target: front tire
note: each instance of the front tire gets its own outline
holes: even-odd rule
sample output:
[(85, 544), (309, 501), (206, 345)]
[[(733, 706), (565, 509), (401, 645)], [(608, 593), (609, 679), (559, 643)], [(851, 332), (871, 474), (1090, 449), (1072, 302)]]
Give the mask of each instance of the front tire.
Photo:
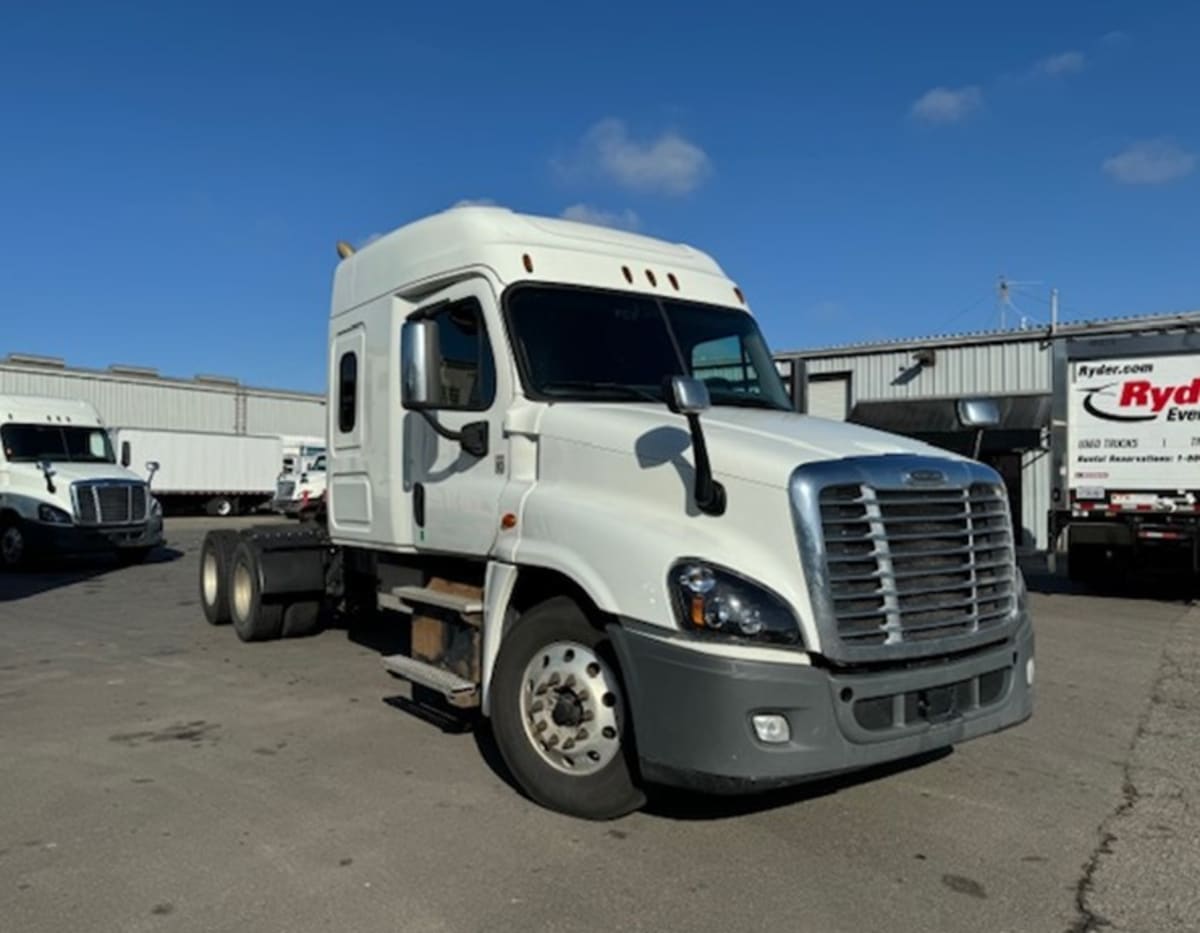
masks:
[(526, 794), (540, 805), (580, 818), (608, 821), (642, 807), (646, 799), (633, 777), (630, 716), (616, 662), (604, 633), (594, 626), (584, 611), (569, 597), (556, 597), (536, 606), (521, 617), (501, 647), (490, 690), (493, 731), (504, 761)]
[(230, 567), (229, 601), (231, 620), (238, 637), (246, 642), (271, 640), (281, 638), (283, 626), (283, 606), (278, 603), (264, 603), (261, 590), (261, 569), (257, 551), (248, 541), (242, 540), (234, 550)]
[(23, 568), (29, 561), (31, 555), (28, 539), (25, 533), (22, 521), (16, 517), (5, 517), (0, 519), (0, 569), (12, 571)]

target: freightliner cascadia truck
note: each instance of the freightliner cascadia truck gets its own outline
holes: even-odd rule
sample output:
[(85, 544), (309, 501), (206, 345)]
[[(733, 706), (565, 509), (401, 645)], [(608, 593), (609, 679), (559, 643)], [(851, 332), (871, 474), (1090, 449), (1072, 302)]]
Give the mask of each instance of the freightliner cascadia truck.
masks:
[(1056, 343), (1054, 398), (1055, 508), (1051, 516), (1051, 538), (1066, 546), (1069, 573), (1074, 579), (1093, 584), (1114, 582), (1132, 571), (1185, 576), (1200, 573), (1200, 334), (1189, 332), (1160, 335), (1137, 334), (1104, 338), (1077, 338)]
[[(356, 252), (340, 244), (329, 329), (326, 524), (213, 531), (203, 543), (199, 583), (205, 615), (250, 642), (313, 633), (331, 605), (408, 627), (411, 649), (382, 659), (386, 670), (487, 720), (509, 770), (529, 797), (545, 806), (588, 819), (612, 818), (638, 808), (652, 784), (733, 793), (776, 787), (924, 753), (1016, 725), (1032, 714), (1034, 643), (1003, 484), (993, 469), (900, 437), (796, 414), (742, 292), (710, 257), (690, 247), (581, 224), (471, 206), (413, 222)], [(967, 426), (995, 417), (967, 400), (959, 409)]]

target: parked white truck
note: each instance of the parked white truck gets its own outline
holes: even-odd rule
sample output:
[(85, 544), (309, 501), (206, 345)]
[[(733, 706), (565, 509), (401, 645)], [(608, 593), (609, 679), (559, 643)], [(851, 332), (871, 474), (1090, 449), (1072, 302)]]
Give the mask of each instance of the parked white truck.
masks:
[(1031, 715), (1035, 647), (1001, 478), (991, 469), (903, 438), (795, 414), (741, 291), (708, 256), (689, 247), (600, 228), (485, 208), (459, 208), (410, 224), (355, 252), (341, 244), (329, 324), (328, 527), (213, 531), (202, 546), (199, 583), (205, 617), (252, 641), (313, 632), (324, 602), (341, 601), (349, 612), (385, 610), (411, 632), (411, 650), (382, 659), (387, 670), (489, 718), (499, 749), (519, 785), (540, 804), (582, 817), (607, 819), (637, 808), (651, 783), (738, 792), (783, 785), (923, 753), (1015, 725)]
[(203, 512), (215, 516), (230, 516), (253, 511), (269, 503), (274, 495), (276, 479), (282, 460), (282, 445), (279, 436), (118, 427), (112, 433), (123, 464), (153, 461), (161, 465), (154, 479), (155, 493), (168, 512)]
[(155, 546), (163, 544), (161, 511), (146, 482), (116, 462), (111, 439), (94, 407), (82, 401), (15, 395), (0, 396), (0, 568), (15, 569), (38, 557), (99, 550), (113, 552), (125, 563), (141, 562)]
[(1065, 533), (1070, 576), (1091, 583), (1113, 581), (1132, 569), (1181, 574), (1200, 574), (1200, 349), (1195, 334), (1062, 341), (1055, 367), (1055, 450), (1058, 455), (1052, 534), (1060, 543)]
[(298, 472), (284, 472), (278, 479), (272, 506), (273, 510), (288, 516), (301, 518), (316, 515), (324, 508), (327, 481), (326, 456), (322, 453), (314, 458)]

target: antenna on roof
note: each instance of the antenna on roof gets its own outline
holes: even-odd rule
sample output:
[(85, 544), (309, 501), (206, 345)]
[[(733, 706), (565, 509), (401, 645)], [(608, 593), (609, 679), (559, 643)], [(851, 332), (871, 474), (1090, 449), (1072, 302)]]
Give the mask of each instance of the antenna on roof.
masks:
[(350, 244), (340, 239), (336, 244), (336, 250), (340, 259), (345, 259), (354, 254), (355, 250)]

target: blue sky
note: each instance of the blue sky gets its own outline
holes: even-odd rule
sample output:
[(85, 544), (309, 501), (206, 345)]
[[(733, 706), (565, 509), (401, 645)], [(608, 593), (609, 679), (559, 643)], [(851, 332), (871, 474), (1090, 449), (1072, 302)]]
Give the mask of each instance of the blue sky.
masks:
[(695, 4), (339, 4), (323, 3), (72, 3), (6, 5), (0, 27), (0, 350), (64, 355), (73, 364), (141, 363), (173, 375), (222, 372), (252, 384), (321, 390), (328, 295), (337, 238), (358, 241), (464, 199), (485, 199), (530, 212), (590, 217), (705, 248), (743, 285), (771, 344), (780, 349), (988, 327), (997, 323), (994, 283), (1000, 273), (1030, 284), (1013, 292), (1019, 309), (1044, 320), (1048, 286), (1060, 287), (1067, 319), (1200, 308), (1200, 4), (1147, 2), (794, 4), (789, 11)]

